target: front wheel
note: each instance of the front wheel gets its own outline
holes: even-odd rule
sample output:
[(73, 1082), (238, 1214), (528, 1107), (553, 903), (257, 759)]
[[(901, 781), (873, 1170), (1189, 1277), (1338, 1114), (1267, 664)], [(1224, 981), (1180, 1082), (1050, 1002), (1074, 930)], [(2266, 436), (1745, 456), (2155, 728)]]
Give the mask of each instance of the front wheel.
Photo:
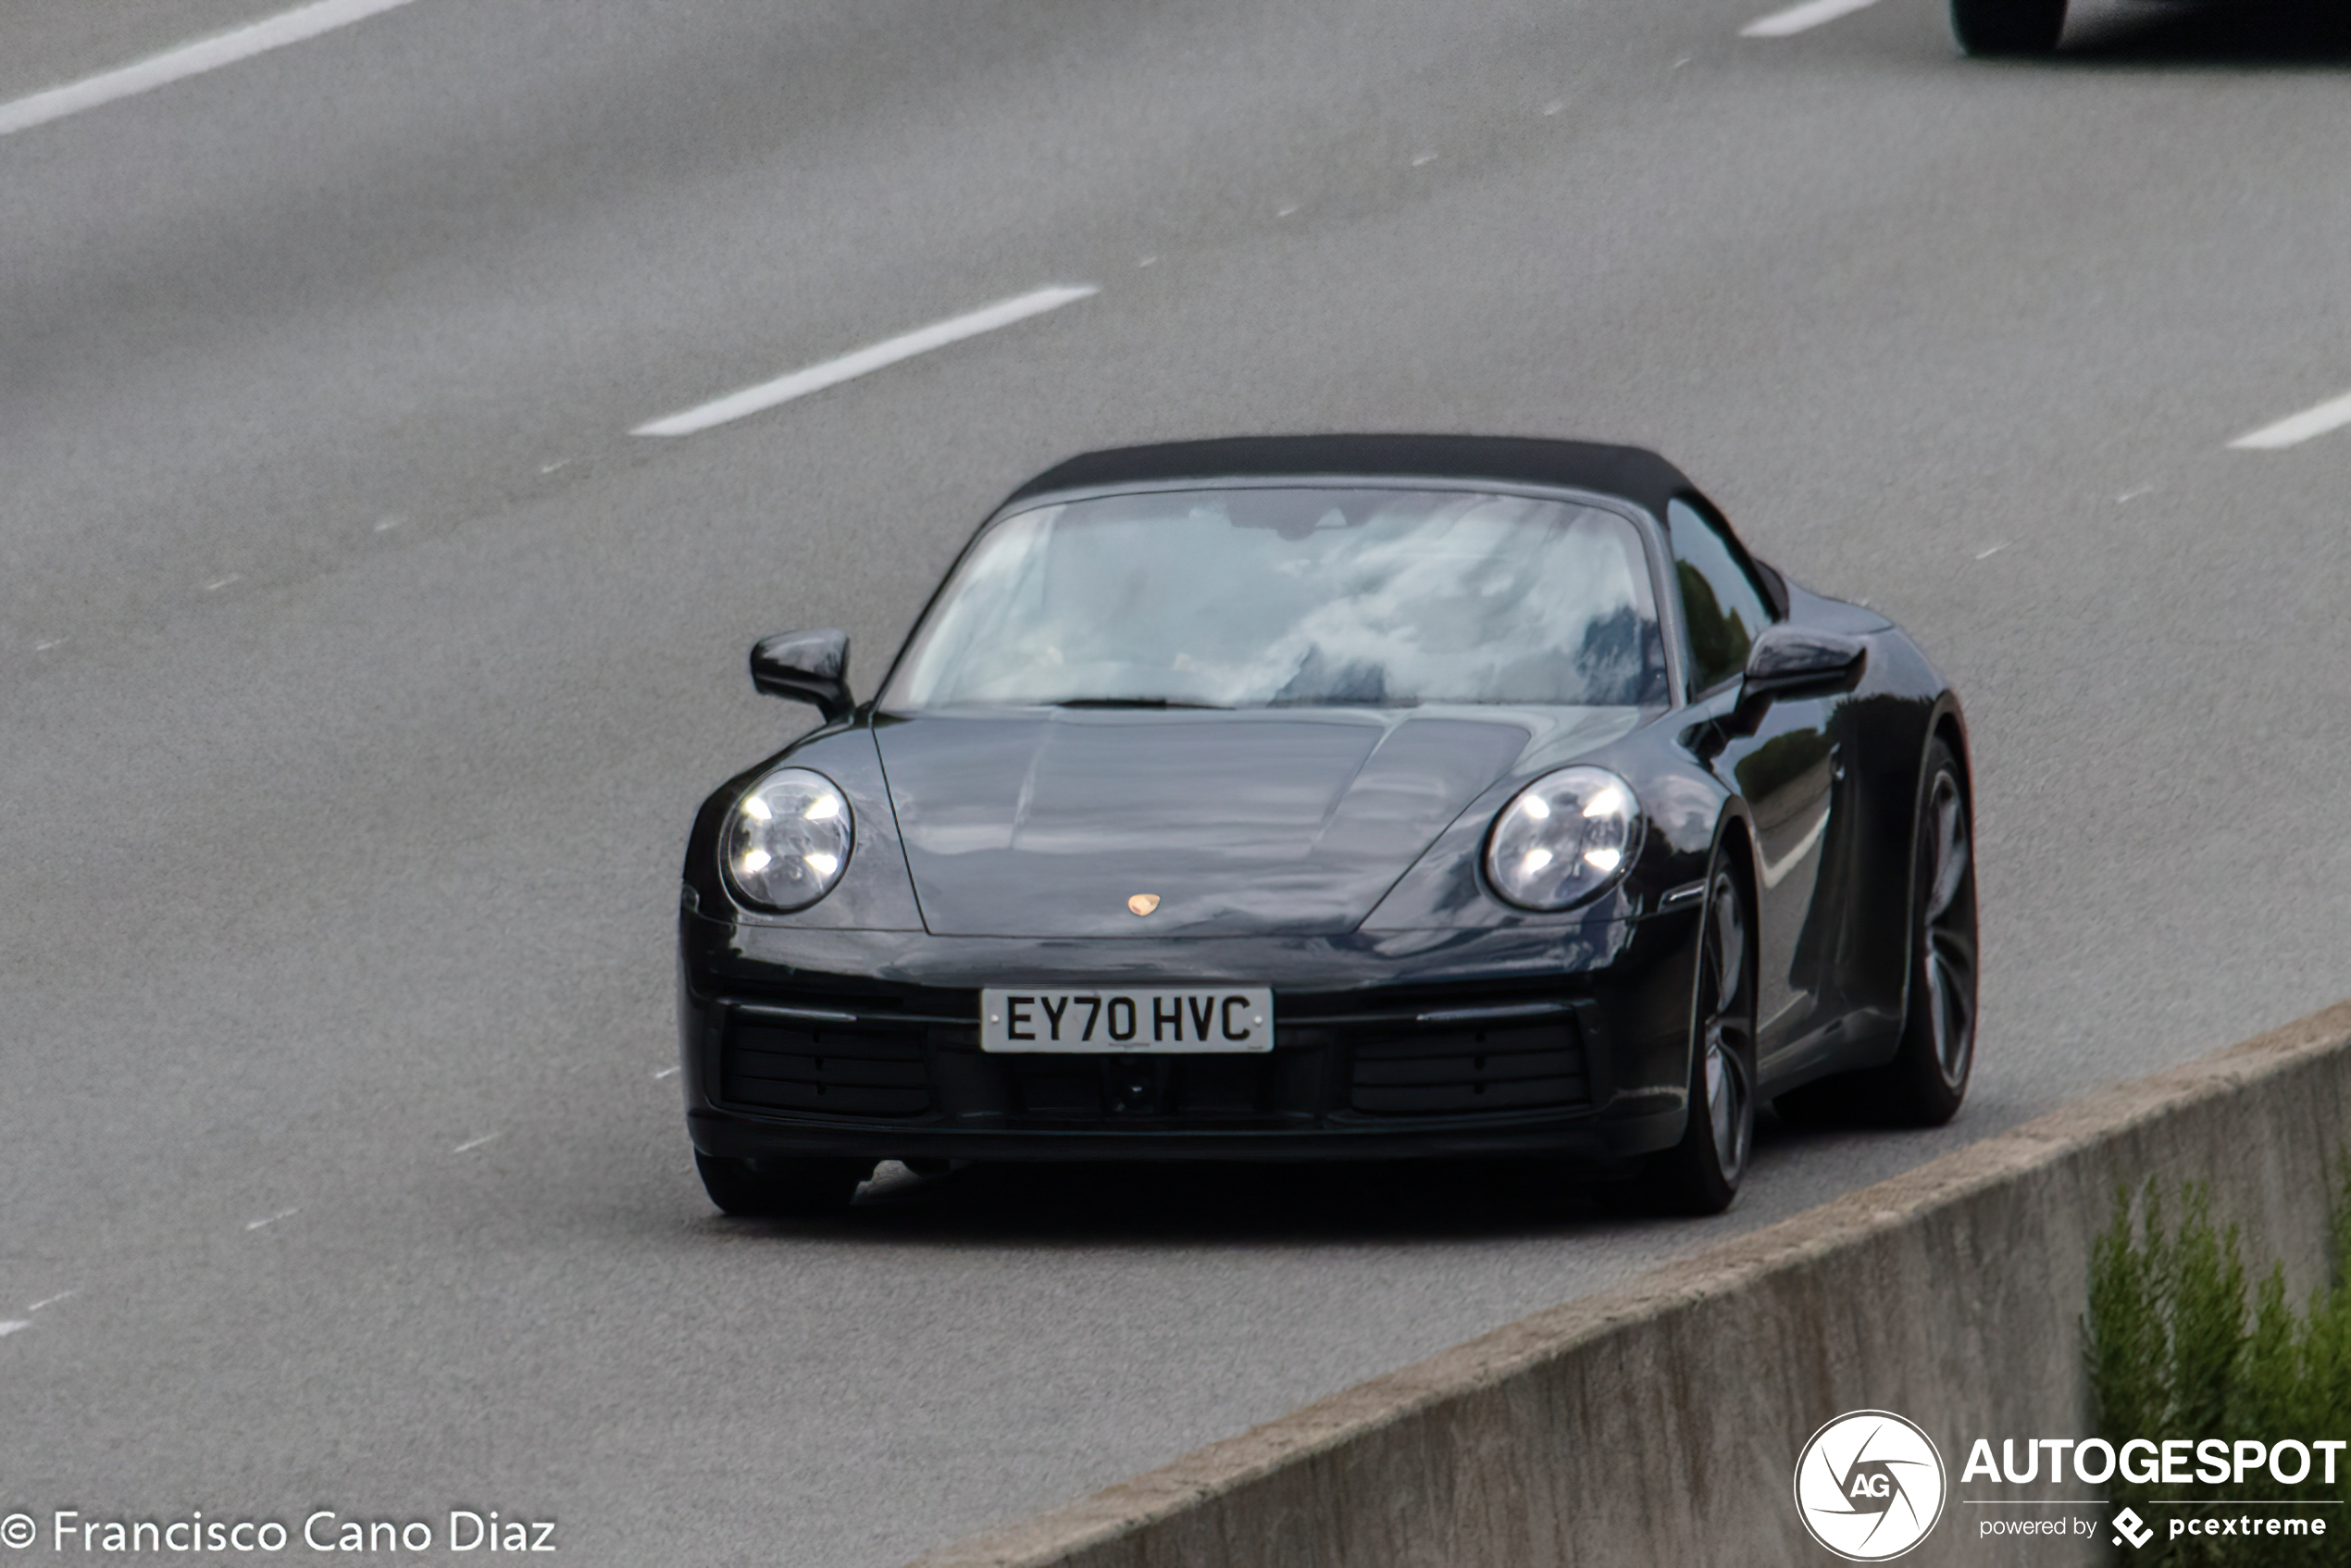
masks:
[(1692, 1009), (1689, 1114), (1682, 1140), (1661, 1158), (1666, 1197), (1676, 1212), (1702, 1215), (1723, 1213), (1734, 1201), (1751, 1153), (1756, 1114), (1756, 990), (1748, 918), (1738, 885), (1727, 870), (1718, 867), (1710, 878), (1703, 915)]
[(1963, 51), (1972, 56), (2044, 55), (2055, 49), (2061, 34), (2068, 0), (1950, 0), (1950, 18), (1953, 35)]
[(695, 1151), (696, 1167), (711, 1201), (725, 1214), (745, 1217), (813, 1217), (837, 1213), (848, 1206), (860, 1184), (872, 1174), (872, 1163), (821, 1159), (768, 1159), (756, 1161), (707, 1155)]

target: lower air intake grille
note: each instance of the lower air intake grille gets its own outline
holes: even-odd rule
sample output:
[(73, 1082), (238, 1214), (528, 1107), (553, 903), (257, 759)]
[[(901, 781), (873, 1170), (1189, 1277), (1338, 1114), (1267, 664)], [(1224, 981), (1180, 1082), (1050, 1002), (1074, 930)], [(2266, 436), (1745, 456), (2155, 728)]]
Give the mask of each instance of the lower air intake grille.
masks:
[(1399, 1115), (1512, 1111), (1585, 1103), (1590, 1097), (1584, 1052), (1573, 1019), (1558, 1017), (1475, 1027), (1426, 1028), (1354, 1046), (1350, 1099), (1353, 1109), (1367, 1114)]
[(858, 1116), (902, 1116), (928, 1111), (932, 1098), (920, 1034), (905, 1030), (737, 1017), (729, 1020), (722, 1049), (721, 1099), (746, 1107)]

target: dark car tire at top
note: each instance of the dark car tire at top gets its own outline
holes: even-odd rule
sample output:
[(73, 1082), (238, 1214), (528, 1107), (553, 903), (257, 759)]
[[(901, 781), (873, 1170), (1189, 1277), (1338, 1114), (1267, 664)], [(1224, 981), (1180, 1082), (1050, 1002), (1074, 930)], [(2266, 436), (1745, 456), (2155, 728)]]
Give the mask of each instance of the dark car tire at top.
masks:
[(2068, 0), (1949, 0), (1952, 32), (1962, 50), (1972, 56), (2021, 56), (2045, 54), (2056, 49), (2063, 28)]
[(822, 1159), (765, 1159), (755, 1161), (713, 1156), (695, 1151), (696, 1167), (711, 1201), (726, 1214), (741, 1217), (813, 1217), (837, 1213), (848, 1207), (859, 1185), (872, 1174), (872, 1163)]
[(1702, 915), (1692, 1006), (1690, 1112), (1682, 1140), (1660, 1158), (1661, 1196), (1673, 1212), (1702, 1216), (1723, 1212), (1734, 1201), (1751, 1153), (1756, 1115), (1756, 982), (1751, 927), (1739, 887), (1728, 870), (1718, 865), (1710, 877)]

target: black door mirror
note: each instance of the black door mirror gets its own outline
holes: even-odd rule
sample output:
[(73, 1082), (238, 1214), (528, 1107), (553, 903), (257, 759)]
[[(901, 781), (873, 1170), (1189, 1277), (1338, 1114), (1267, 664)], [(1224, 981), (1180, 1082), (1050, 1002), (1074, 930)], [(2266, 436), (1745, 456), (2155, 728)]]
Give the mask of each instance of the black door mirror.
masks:
[(1846, 688), (1859, 676), (1865, 660), (1866, 645), (1859, 640), (1833, 633), (1780, 624), (1768, 627), (1755, 641), (1746, 665), (1741, 698)]
[(754, 643), (750, 654), (750, 669), (753, 687), (764, 694), (812, 703), (827, 722), (847, 716), (855, 706), (845, 678), (850, 641), (844, 631), (830, 628), (777, 633)]

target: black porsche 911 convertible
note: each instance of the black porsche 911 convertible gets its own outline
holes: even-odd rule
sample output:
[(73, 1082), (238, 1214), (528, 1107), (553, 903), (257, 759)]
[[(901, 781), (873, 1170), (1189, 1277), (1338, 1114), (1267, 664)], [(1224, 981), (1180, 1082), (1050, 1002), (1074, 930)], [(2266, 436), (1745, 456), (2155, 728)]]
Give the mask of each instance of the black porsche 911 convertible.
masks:
[(844, 1203), (877, 1162), (1560, 1156), (1689, 1213), (1723, 1210), (1745, 1174), (1759, 1105), (1832, 1100), (1885, 1119), (1937, 1125), (1959, 1109), (1972, 1066), (1976, 953), (1968, 744), (1958, 698), (1909, 637), (1875, 613), (1809, 592), (1748, 555), (1716, 510), (1674, 467), (1645, 450), (1545, 440), (1362, 436), (1215, 440), (1080, 455), (1022, 487), (976, 531), (870, 701), (852, 697), (841, 633), (781, 633), (752, 652), (756, 687), (816, 706), (821, 727), (721, 787), (700, 810), (685, 859), (680, 939), (681, 1071), (690, 1136), (709, 1197), (728, 1213), (806, 1213)]

